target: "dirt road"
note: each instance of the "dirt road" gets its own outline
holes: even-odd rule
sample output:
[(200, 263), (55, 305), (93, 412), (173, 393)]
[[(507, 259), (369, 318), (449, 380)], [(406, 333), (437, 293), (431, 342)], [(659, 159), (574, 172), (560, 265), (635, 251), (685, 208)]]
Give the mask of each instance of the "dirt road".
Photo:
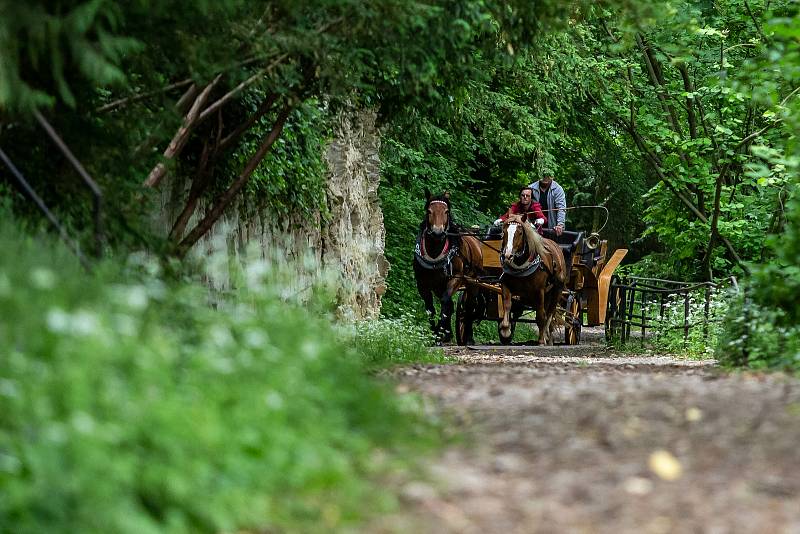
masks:
[(375, 531), (487, 533), (570, 532), (783, 532), (800, 533), (800, 381), (781, 375), (727, 374), (714, 366), (714, 362), (682, 360), (666, 356), (629, 355), (608, 351), (598, 341), (577, 347), (447, 349), (459, 363), (397, 369), (398, 389), (420, 392), (467, 437), (430, 463), (427, 476), (403, 484), (404, 511), (387, 519)]

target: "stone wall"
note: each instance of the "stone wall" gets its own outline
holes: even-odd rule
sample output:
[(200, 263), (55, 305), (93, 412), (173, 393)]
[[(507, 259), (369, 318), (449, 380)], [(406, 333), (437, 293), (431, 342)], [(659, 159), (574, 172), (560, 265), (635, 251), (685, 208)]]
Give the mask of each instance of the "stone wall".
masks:
[(323, 253), (322, 258), (324, 267), (341, 270), (343, 278), (343, 286), (339, 296), (340, 308), (344, 315), (357, 319), (378, 317), (389, 264), (384, 255), (385, 231), (383, 217), (378, 198), (380, 163), (379, 159), (380, 139), (375, 124), (376, 117), (374, 113), (362, 112), (357, 114), (341, 115), (336, 130), (337, 136), (325, 152), (328, 165), (328, 205), (331, 217), (329, 224), (324, 225), (322, 233)]

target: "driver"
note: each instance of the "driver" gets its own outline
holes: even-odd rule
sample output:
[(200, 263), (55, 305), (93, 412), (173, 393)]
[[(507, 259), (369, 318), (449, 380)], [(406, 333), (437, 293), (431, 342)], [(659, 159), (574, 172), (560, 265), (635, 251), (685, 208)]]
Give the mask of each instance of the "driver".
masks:
[(543, 213), (541, 205), (537, 202), (533, 201), (533, 191), (531, 187), (523, 187), (519, 193), (519, 201), (512, 204), (508, 210), (496, 220), (494, 221), (494, 225), (499, 226), (512, 214), (523, 214), (527, 215), (528, 220), (532, 222), (535, 226), (541, 227), (547, 223), (547, 218)]

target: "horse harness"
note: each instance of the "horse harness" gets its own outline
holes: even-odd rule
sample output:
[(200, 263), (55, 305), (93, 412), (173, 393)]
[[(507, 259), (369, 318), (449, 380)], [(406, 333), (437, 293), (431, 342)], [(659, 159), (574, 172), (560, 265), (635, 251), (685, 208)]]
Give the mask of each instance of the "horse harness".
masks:
[[(524, 278), (529, 276), (536, 272), (539, 268), (543, 268), (548, 274), (548, 286), (552, 285), (556, 275), (552, 256), (549, 267), (546, 260), (544, 262), (542, 257), (534, 251), (528, 251), (528, 245), (526, 240), (522, 251), (514, 255), (512, 262), (507, 262), (503, 261), (503, 254), (501, 251), (501, 260), (503, 272), (500, 277), (501, 281), (504, 275), (508, 275), (517, 278)], [(510, 263), (515, 264), (515, 260), (518, 260), (526, 255), (528, 256), (525, 262), (515, 267), (511, 267)]]
[[(451, 246), (449, 238), (445, 237), (445, 243), (441, 252), (438, 256), (434, 258), (429, 255), (425, 246), (425, 235), (432, 233), (428, 227), (424, 231), (420, 232), (415, 245), (415, 259), (419, 265), (426, 269), (433, 270), (442, 269), (446, 277), (452, 277), (453, 273), (453, 266), (452, 261), (454, 256), (458, 255), (458, 246)], [(445, 232), (446, 236), (450, 229), (450, 220), (448, 216), (447, 225)], [(447, 203), (437, 200), (435, 200), (430, 203)]]

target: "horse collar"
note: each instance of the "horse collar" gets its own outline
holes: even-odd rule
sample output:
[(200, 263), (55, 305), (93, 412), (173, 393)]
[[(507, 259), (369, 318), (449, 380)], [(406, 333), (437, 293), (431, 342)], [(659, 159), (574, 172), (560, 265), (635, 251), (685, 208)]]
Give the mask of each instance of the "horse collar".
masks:
[(428, 261), (435, 262), (439, 260), (444, 257), (447, 253), (450, 246), (449, 242), (449, 238), (445, 237), (445, 242), (443, 248), (441, 252), (437, 258), (431, 258), (428, 254), (425, 245), (425, 240), (424, 238), (420, 240), (421, 246), (421, 252), (423, 257)]
[(447, 276), (452, 276), (452, 260), (458, 251), (457, 247), (450, 247), (449, 238), (447, 238), (441, 253), (435, 258), (430, 257), (427, 252), (425, 246), (425, 236), (421, 234), (418, 239), (415, 248), (415, 260), (424, 268), (434, 270), (432, 269), (442, 268)]
[(542, 266), (541, 258), (538, 255), (531, 259), (530, 259), (518, 267), (514, 267), (505, 262), (502, 267), (505, 274), (520, 278), (529, 276)]

